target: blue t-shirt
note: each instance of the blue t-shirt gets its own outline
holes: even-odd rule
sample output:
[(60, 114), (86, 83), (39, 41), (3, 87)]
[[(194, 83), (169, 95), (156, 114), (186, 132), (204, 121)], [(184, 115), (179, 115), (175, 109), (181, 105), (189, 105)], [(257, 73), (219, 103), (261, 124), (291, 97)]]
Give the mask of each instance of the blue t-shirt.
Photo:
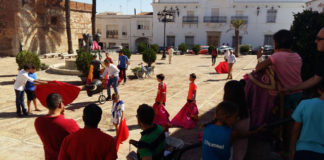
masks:
[(128, 62), (128, 58), (125, 54), (124, 56), (119, 56), (119, 60), (120, 62), (119, 67), (125, 69)]
[(305, 100), (300, 103), (292, 115), (292, 118), (297, 122), (302, 123), (302, 127), (299, 138), (296, 145), (296, 149), (297, 151), (304, 150), (311, 151), (324, 154), (324, 100), (317, 98), (312, 98), (314, 99)]
[[(32, 82), (27, 81), (25, 88), (25, 89), (30, 91), (34, 91), (35, 89), (34, 83)], [(36, 80), (37, 78), (36, 74), (34, 73), (28, 73), (28, 76)]]
[(232, 129), (228, 127), (224, 126), (218, 126), (214, 124), (209, 124), (211, 125), (206, 126), (203, 131), (202, 146), (202, 160), (228, 160), (230, 157), (230, 139), (232, 131)]

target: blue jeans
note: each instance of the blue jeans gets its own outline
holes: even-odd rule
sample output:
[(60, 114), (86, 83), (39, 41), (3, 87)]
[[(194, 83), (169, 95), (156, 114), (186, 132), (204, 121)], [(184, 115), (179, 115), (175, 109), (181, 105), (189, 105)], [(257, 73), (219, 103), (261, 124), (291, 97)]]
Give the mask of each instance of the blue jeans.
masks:
[(118, 81), (119, 77), (115, 77), (113, 78), (109, 78), (108, 80), (107, 89), (107, 93), (108, 97), (112, 97), (111, 96), (110, 86), (112, 85), (113, 88), (115, 93), (118, 94), (118, 90), (117, 85), (118, 87)]
[(16, 102), (17, 114), (21, 114), (21, 109), (23, 113), (26, 113), (26, 110), (24, 102), (24, 91), (15, 90), (16, 98)]

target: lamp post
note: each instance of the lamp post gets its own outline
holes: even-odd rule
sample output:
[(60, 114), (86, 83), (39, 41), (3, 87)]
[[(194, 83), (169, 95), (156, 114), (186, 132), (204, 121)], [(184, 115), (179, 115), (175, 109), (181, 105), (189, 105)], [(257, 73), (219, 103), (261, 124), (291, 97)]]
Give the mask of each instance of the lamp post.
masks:
[(167, 10), (166, 7), (164, 10), (157, 13), (158, 18), (161, 23), (161, 20), (164, 24), (164, 36), (163, 40), (164, 38), (163, 47), (163, 54), (162, 59), (165, 59), (166, 57), (166, 45), (165, 43), (166, 39), (165, 41), (166, 33), (166, 23), (169, 22), (174, 22), (174, 17), (176, 12), (177, 12), (179, 16), (179, 10), (177, 7), (176, 10), (175, 10), (171, 7), (172, 8)]

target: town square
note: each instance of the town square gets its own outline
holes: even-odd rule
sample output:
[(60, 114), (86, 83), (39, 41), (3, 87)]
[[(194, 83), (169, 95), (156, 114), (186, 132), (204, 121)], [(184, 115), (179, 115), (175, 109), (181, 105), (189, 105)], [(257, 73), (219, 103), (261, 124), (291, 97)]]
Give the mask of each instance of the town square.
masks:
[(0, 101), (0, 160), (33, 160), (72, 159), (97, 160), (101, 159), (140, 160), (181, 159), (192, 160), (324, 160), (324, 121), (323, 117), (324, 111), (324, 0), (224, 0), (220, 1), (202, 0), (124, 0), (112, 2), (107, 0), (18, 0), (10, 1), (0, 0), (0, 83), (1, 92)]

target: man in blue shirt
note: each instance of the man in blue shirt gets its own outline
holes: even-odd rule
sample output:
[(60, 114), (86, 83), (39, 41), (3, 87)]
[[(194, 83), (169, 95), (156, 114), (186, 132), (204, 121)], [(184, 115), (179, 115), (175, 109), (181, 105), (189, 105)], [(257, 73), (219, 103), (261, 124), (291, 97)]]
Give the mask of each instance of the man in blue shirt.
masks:
[(292, 117), (295, 121), (293, 128), (291, 140), (291, 158), (297, 160), (305, 160), (303, 159), (312, 160), (323, 160), (324, 158), (324, 116), (324, 79), (318, 85), (318, 92), (320, 95), (320, 97), (315, 98), (302, 101), (298, 106), (292, 115)]
[(127, 56), (123, 54), (125, 53), (121, 50), (119, 52), (119, 57), (118, 66), (120, 71), (119, 73), (119, 77), (123, 76), (124, 82), (123, 84), (127, 83), (126, 82), (126, 71), (128, 68), (129, 64), (130, 64)]
[[(29, 115), (31, 113), (31, 109), (30, 104), (31, 106), (31, 102), (32, 100), (35, 107), (35, 111), (40, 111), (42, 110), (38, 109), (36, 101), (35, 90), (35, 86), (33, 82), (31, 82), (27, 81), (25, 88), (25, 91), (27, 95), (27, 99), (28, 111)], [(30, 73), (29, 71), (28, 76), (34, 79), (35, 80), (37, 80), (37, 77), (35, 71), (36, 73), (36, 67), (32, 65), (31, 68)]]

